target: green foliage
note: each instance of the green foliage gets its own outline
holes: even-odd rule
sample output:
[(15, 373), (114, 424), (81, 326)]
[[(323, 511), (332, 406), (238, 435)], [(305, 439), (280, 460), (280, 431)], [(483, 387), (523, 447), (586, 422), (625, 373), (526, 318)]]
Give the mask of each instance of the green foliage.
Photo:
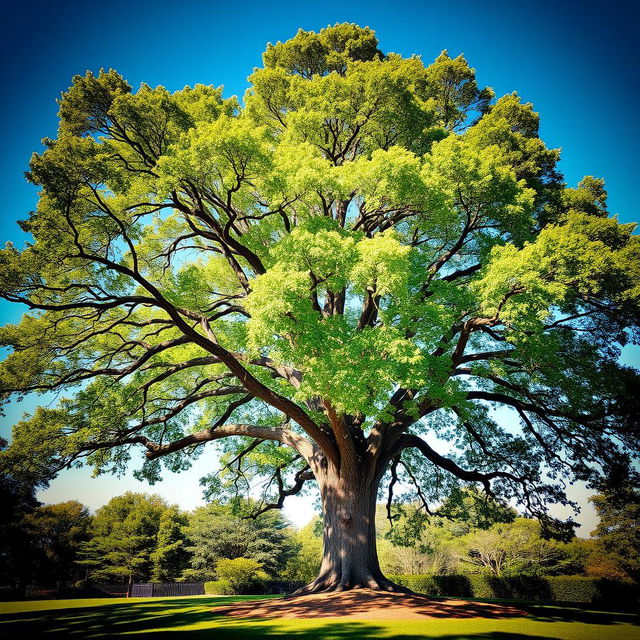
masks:
[(309, 78), (316, 74), (322, 75), (334, 71), (344, 74), (350, 62), (358, 60), (367, 61), (383, 55), (377, 48), (378, 42), (373, 31), (368, 28), (361, 28), (354, 24), (343, 23), (324, 28), (317, 33), (300, 29), (295, 37), (283, 43), (279, 42), (275, 45), (268, 44), (263, 59), (265, 68), (280, 68), (289, 73), (293, 73)]
[(379, 504), (377, 514), (378, 548), (380, 563), (384, 570), (392, 574), (466, 575), (529, 576), (577, 575), (606, 578), (628, 578), (629, 574), (623, 571), (613, 549), (606, 550), (594, 540), (574, 538), (566, 542), (545, 539), (543, 526), (535, 520), (516, 517), (518, 513), (511, 507), (489, 498), (476, 490), (454, 489), (432, 517), (414, 504), (397, 505), (392, 512), (393, 527), (387, 519), (386, 509)]
[[(0, 520), (0, 575), (4, 576), (4, 583), (18, 588), (27, 583), (31, 578), (30, 547), (30, 539), (25, 535), (23, 525), (25, 517), (33, 512), (39, 504), (35, 497), (35, 488), (24, 483), (9, 473), (3, 472), (0, 476), (0, 510), (3, 516)], [(0, 438), (0, 447), (6, 446), (6, 441)]]
[(92, 518), (87, 507), (74, 500), (37, 507), (32, 513), (26, 514), (21, 524), (23, 533), (29, 540), (29, 556), (33, 565), (31, 580), (33, 583), (46, 585), (61, 584), (71, 584), (85, 575), (76, 563), (81, 557), (81, 550), (88, 541)]
[(546, 540), (542, 537), (541, 524), (537, 521), (518, 517), (512, 524), (496, 524), (485, 530), (481, 530), (470, 533), (456, 541), (455, 546), (461, 561), (475, 567), (481, 572), (485, 572), (499, 577), (506, 575), (542, 575), (552, 573), (559, 567), (563, 554), (562, 543)]
[(158, 496), (128, 492), (120, 496), (114, 497), (104, 506), (97, 510), (91, 523), (90, 532), (91, 538), (83, 547), (84, 558), (80, 563), (88, 568), (90, 577), (96, 580), (110, 580), (118, 582), (144, 582), (149, 580), (153, 571), (163, 574), (168, 568), (172, 568), (172, 551), (166, 548), (171, 544), (165, 538), (158, 549), (157, 540), (164, 515), (163, 537), (171, 527), (166, 520), (174, 518), (179, 521), (181, 517), (177, 509), (169, 507), (165, 501)]
[[(608, 561), (607, 573), (614, 572), (618, 568), (637, 581), (640, 581), (640, 492), (628, 488), (622, 492), (599, 494), (590, 499), (594, 506), (599, 518), (599, 522), (592, 534), (596, 539), (596, 546), (601, 560)], [(592, 572), (596, 574), (595, 568), (592, 562), (591, 567)], [(597, 573), (602, 573), (602, 568)]]
[[(60, 469), (86, 461), (98, 472), (124, 472), (137, 445), (147, 454), (137, 476), (156, 483), (165, 469), (186, 470), (205, 442), (230, 437), (234, 442), (223, 446), (225, 470), (208, 488), (227, 498), (245, 483), (248, 464), (274, 505), (321, 470), (358, 466), (343, 477), (380, 477), (394, 459), (401, 484), (423, 487), (403, 497), (438, 504), (461, 482), (479, 483), (545, 522), (544, 532), (566, 537), (575, 523), (560, 526), (548, 516), (549, 504), (569, 505), (564, 489), (567, 472), (597, 489), (599, 478), (623, 472), (634, 485), (640, 440), (637, 399), (638, 371), (618, 363), (622, 347), (639, 339), (640, 243), (633, 226), (608, 216), (604, 181), (588, 175), (574, 188), (566, 186), (557, 168), (559, 153), (540, 140), (540, 116), (514, 93), (495, 100), (490, 88), (481, 88), (466, 58), (443, 53), (431, 64), (382, 51), (372, 29), (340, 23), (269, 46), (241, 105), (214, 86), (195, 85), (172, 93), (162, 86), (133, 88), (114, 70), (77, 76), (61, 98), (59, 134), (32, 158), (29, 178), (40, 190), (38, 206), (20, 225), (33, 239), (21, 250), (10, 244), (0, 252), (0, 297), (28, 307), (20, 323), (1, 327), (0, 393), (3, 400), (52, 391), (62, 394), (56, 406), (38, 409), (15, 425), (11, 448), (0, 453), (0, 468), (29, 486), (44, 486)], [(109, 575), (169, 575), (184, 561), (178, 522), (164, 525), (154, 560), (148, 554), (151, 526), (122, 533), (138, 551), (128, 554), (105, 546)], [(243, 551), (233, 556), (207, 546), (200, 512), (192, 522), (197, 570), (207, 577), (218, 557), (253, 556), (269, 571), (286, 563)], [(431, 450), (428, 442), (446, 442), (447, 456)]]
[[(455, 522), (460, 527), (466, 525), (468, 530), (475, 529), (485, 530), (499, 523), (512, 523), (517, 515), (516, 509), (473, 488), (455, 488), (438, 509), (437, 515)], [(458, 531), (463, 531), (459, 527)]]
[(190, 559), (190, 555), (186, 548), (185, 541), (185, 529), (188, 524), (188, 517), (175, 506), (170, 506), (161, 514), (156, 541), (156, 547), (151, 556), (153, 567), (151, 580), (155, 582), (169, 582), (177, 578), (187, 567)]
[(217, 563), (215, 569), (219, 578), (217, 587), (221, 587), (227, 584), (231, 586), (232, 593), (237, 594), (248, 593), (253, 592), (261, 581), (268, 579), (269, 575), (261, 569), (262, 565), (254, 559), (241, 557), (231, 559), (227, 558), (221, 558)]
[(587, 603), (623, 607), (636, 605), (639, 594), (638, 585), (630, 581), (600, 579), (578, 576), (553, 576), (545, 577), (517, 576), (497, 578), (488, 576), (470, 575), (389, 575), (396, 583), (406, 586), (415, 592), (429, 595), (474, 598), (492, 598)]
[(287, 580), (300, 582), (300, 586), (311, 582), (318, 574), (321, 562), (323, 541), (322, 536), (322, 523), (320, 517), (315, 517), (310, 522), (295, 533), (295, 541), (298, 546), (298, 550), (290, 559), (283, 573)]
[(245, 558), (257, 563), (270, 575), (274, 576), (280, 573), (298, 549), (288, 528), (288, 524), (280, 514), (272, 511), (267, 512), (255, 518), (243, 518), (254, 505), (211, 503), (194, 511), (189, 518), (189, 524), (185, 532), (189, 542), (188, 550), (191, 555), (190, 567), (182, 572), (182, 577), (188, 581), (210, 580), (219, 576), (216, 568), (223, 559)]
[(229, 580), (225, 579), (221, 579), (217, 580), (206, 581), (204, 584), (204, 588), (205, 594), (224, 595), (234, 595), (234, 588)]
[(461, 55), (452, 60), (445, 49), (426, 70), (427, 94), (434, 104), (436, 112), (443, 126), (448, 129), (455, 129), (464, 123), (468, 116), (469, 112), (475, 111), (481, 114), (487, 110), (489, 102), (495, 95), (489, 87), (479, 90), (475, 78), (475, 70), (469, 67), (467, 61)]

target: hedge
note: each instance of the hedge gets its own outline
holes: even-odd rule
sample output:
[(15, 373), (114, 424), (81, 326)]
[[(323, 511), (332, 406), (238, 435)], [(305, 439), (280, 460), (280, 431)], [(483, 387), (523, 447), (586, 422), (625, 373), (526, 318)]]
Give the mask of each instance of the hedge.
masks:
[(552, 576), (544, 577), (522, 576), (500, 577), (480, 575), (388, 575), (389, 579), (416, 592), (429, 595), (477, 598), (489, 598), (573, 602), (622, 606), (632, 606), (637, 603), (640, 597), (640, 585), (632, 581), (576, 576)]

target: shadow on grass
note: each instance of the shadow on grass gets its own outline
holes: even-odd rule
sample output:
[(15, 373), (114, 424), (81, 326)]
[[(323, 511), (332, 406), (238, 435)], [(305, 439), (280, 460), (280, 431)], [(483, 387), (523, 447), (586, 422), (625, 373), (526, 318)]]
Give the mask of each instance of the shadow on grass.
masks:
[[(348, 623), (331, 623), (322, 628), (303, 630), (292, 630), (270, 625), (266, 626), (228, 629), (221, 628), (187, 632), (189, 640), (193, 639), (198, 640), (250, 640), (254, 638), (269, 638), (302, 640), (414, 640), (421, 638), (428, 640), (429, 636), (426, 631), (417, 635), (399, 634), (389, 635), (389, 630), (375, 625), (357, 622)], [(508, 632), (482, 632), (432, 636), (438, 640), (558, 640), (557, 637), (533, 635)], [(185, 632), (163, 632), (153, 636), (155, 640), (186, 640)]]
[[(316, 640), (365, 640), (388, 637), (389, 628), (366, 622), (352, 621), (337, 622), (333, 619), (317, 619), (313, 628), (302, 629), (299, 621), (256, 620), (231, 618), (215, 614), (216, 605), (230, 605), (228, 598), (174, 598), (145, 602), (105, 604), (63, 609), (46, 608), (46, 602), (40, 610), (0, 615), (0, 638), (26, 640), (31, 638), (100, 639), (129, 637), (133, 640), (140, 638), (152, 638), (156, 640), (238, 640), (257, 638), (284, 638)], [(578, 622), (593, 624), (637, 624), (639, 617), (632, 614), (599, 612), (575, 608), (529, 605), (523, 608), (529, 612), (528, 620)], [(435, 636), (441, 640), (557, 640), (553, 637), (509, 632), (487, 631), (475, 633), (465, 632), (453, 635)], [(391, 636), (396, 640), (414, 640), (416, 635), (401, 634)], [(426, 632), (421, 637), (429, 638)]]
[(588, 605), (582, 606), (571, 605), (565, 606), (554, 604), (542, 605), (533, 603), (519, 606), (528, 613), (531, 620), (545, 622), (575, 622), (587, 624), (607, 625), (624, 624), (640, 625), (640, 615), (633, 612), (611, 612), (591, 609)]

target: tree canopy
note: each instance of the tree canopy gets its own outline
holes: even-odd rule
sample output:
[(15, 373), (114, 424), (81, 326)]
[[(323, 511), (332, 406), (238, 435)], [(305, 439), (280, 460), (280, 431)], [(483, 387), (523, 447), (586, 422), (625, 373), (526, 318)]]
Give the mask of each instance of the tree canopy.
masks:
[(5, 398), (56, 390), (64, 395), (54, 408), (41, 408), (14, 426), (13, 443), (1, 459), (31, 479), (44, 482), (63, 467), (84, 460), (100, 471), (123, 471), (137, 446), (147, 453), (139, 475), (157, 481), (163, 468), (186, 469), (205, 443), (225, 438), (227, 487), (233, 490), (247, 469), (268, 481), (261, 509), (276, 507), (314, 478), (320, 484), (326, 514), (339, 511), (342, 524), (370, 519), (351, 504), (343, 515), (334, 498), (355, 491), (374, 495), (381, 477), (412, 484), (425, 509), (457, 483), (477, 483), (490, 493), (512, 499), (558, 534), (563, 528), (547, 516), (550, 503), (566, 503), (565, 478), (583, 479), (596, 488), (624, 475), (636, 478), (632, 463), (638, 452), (637, 371), (618, 362), (622, 346), (637, 339), (640, 268), (640, 241), (633, 227), (609, 215), (603, 180), (588, 176), (575, 187), (567, 187), (556, 167), (560, 150), (547, 148), (539, 134), (539, 115), (515, 93), (495, 99), (491, 89), (479, 87), (465, 58), (444, 52), (431, 64), (380, 50), (373, 30), (344, 23), (267, 47), (263, 67), (254, 70), (242, 105), (213, 86), (196, 85), (175, 92), (143, 85), (136, 91), (114, 70), (77, 76), (59, 101), (59, 134), (31, 159), (30, 180), (41, 188), (38, 206), (21, 225), (31, 238), (23, 250), (10, 245), (0, 253), (0, 296), (28, 307), (20, 323), (1, 328), (0, 343), (12, 351), (0, 365), (0, 384)]

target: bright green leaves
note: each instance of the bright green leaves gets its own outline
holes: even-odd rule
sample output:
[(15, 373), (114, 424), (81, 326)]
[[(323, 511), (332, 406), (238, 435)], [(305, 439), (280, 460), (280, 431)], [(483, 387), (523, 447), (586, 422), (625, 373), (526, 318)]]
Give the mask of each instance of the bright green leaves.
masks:
[[(390, 300), (394, 300), (396, 314), (398, 301), (407, 298), (409, 248), (401, 244), (393, 231), (370, 238), (355, 236), (329, 223), (325, 217), (296, 229), (275, 247), (272, 253), (273, 265), (252, 283), (252, 291), (245, 304), (252, 318), (247, 322), (249, 343), (252, 349), (293, 366), (303, 372), (304, 380), (296, 396), (303, 400), (318, 395), (329, 399), (339, 412), (378, 412), (376, 405), (398, 380), (416, 382), (421, 376), (422, 352), (397, 329), (392, 326), (393, 316), (384, 314)], [(357, 330), (357, 298), (363, 299), (372, 294), (386, 325)], [(326, 316), (322, 309), (326, 297), (349, 296), (349, 306), (346, 315)]]
[[(219, 296), (234, 295), (238, 294), (240, 286), (227, 260), (214, 252), (206, 251), (204, 242), (197, 238), (193, 238), (191, 230), (182, 217), (174, 213), (167, 216), (157, 216), (153, 223), (143, 228), (142, 235), (136, 249), (139, 261), (143, 264), (145, 277), (162, 291), (166, 299), (179, 306), (197, 311), (203, 311), (216, 301)], [(183, 248), (180, 253), (175, 252), (177, 247)]]
[(518, 239), (528, 234), (531, 227), (534, 192), (526, 188), (523, 182), (518, 181), (511, 168), (503, 163), (497, 147), (478, 148), (464, 138), (451, 136), (433, 145), (432, 153), (426, 156), (422, 174), (427, 190), (441, 193), (440, 200), (449, 203), (457, 212), (453, 217), (454, 224), (463, 224), (471, 228), (496, 228)]
[(498, 146), (502, 161), (512, 167), (518, 178), (526, 179), (527, 185), (537, 190), (537, 200), (544, 201), (543, 192), (550, 187), (556, 188), (559, 177), (555, 172), (555, 166), (559, 159), (560, 149), (547, 149), (544, 143), (538, 136), (539, 118), (531, 103), (522, 103), (517, 95), (513, 93), (500, 98), (476, 124), (468, 130), (465, 137), (474, 145), (483, 148)]
[(286, 266), (290, 269), (309, 273), (312, 281), (323, 291), (338, 291), (347, 285), (349, 272), (356, 256), (356, 243), (358, 236), (345, 231), (328, 218), (311, 218), (304, 226), (298, 227), (273, 248), (272, 256), (276, 263)]
[(12, 351), (3, 359), (0, 371), (0, 388), (4, 391), (10, 390), (16, 392), (26, 391), (35, 385), (51, 383), (63, 370), (62, 363), (57, 360), (54, 352), (43, 338), (47, 330), (51, 328), (48, 322), (39, 317), (24, 314), (20, 323), (15, 325), (7, 324), (0, 328), (0, 346), (4, 348), (10, 347)]
[(600, 217), (607, 217), (608, 213), (606, 204), (607, 198), (607, 193), (604, 187), (604, 180), (596, 178), (592, 176), (586, 176), (579, 182), (577, 189), (565, 189), (564, 194), (565, 206), (571, 211), (582, 212)]
[(15, 424), (12, 431), (12, 446), (5, 451), (0, 452), (0, 473), (10, 474), (26, 486), (39, 487), (46, 487), (51, 479), (60, 469), (62, 460), (67, 460), (78, 452), (81, 440), (72, 433), (73, 425), (65, 408), (47, 409), (38, 407), (31, 418), (22, 420)]
[(82, 135), (86, 133), (92, 133), (104, 130), (108, 119), (108, 112), (114, 100), (119, 96), (128, 94), (132, 89), (115, 70), (111, 69), (106, 73), (102, 69), (97, 77), (89, 71), (84, 76), (76, 75), (70, 88), (59, 101), (60, 107), (59, 115), (61, 132), (67, 132), (73, 135)]
[(384, 404), (396, 383), (424, 385), (421, 351), (411, 342), (405, 339), (400, 332), (391, 327), (366, 328), (359, 332), (348, 326), (343, 317), (330, 317), (324, 323), (322, 331), (313, 336), (303, 336), (299, 356), (304, 378), (295, 398), (302, 400), (318, 396), (328, 399), (339, 414), (362, 414), (374, 419), (383, 415)]
[(342, 199), (348, 197), (349, 192), (339, 167), (335, 167), (328, 159), (324, 157), (318, 148), (308, 142), (294, 143), (281, 142), (272, 151), (273, 162), (270, 170), (259, 183), (266, 197), (276, 206), (288, 203), (292, 205), (297, 217), (304, 220), (321, 210), (323, 202)]
[(511, 245), (494, 248), (483, 278), (476, 285), (483, 301), (482, 307), (487, 317), (497, 313), (502, 303), (501, 317), (507, 322), (515, 322), (520, 326), (535, 317), (540, 323), (548, 318), (556, 306), (564, 310), (574, 310), (577, 303), (591, 299), (603, 299), (616, 304), (635, 297), (638, 285), (638, 238), (631, 235), (631, 225), (621, 226), (614, 220), (574, 213), (568, 216), (563, 224), (545, 228), (534, 242), (528, 243), (520, 250)]
[(408, 277), (408, 255), (411, 247), (404, 246), (399, 242), (395, 233), (392, 231), (378, 234), (372, 238), (363, 238), (357, 245), (357, 262), (352, 266), (351, 279), (357, 291), (370, 291), (376, 295), (382, 296), (391, 295), (395, 298), (402, 298), (406, 289)]
[(429, 101), (434, 107), (440, 123), (448, 130), (453, 130), (464, 124), (471, 112), (482, 113), (487, 109), (489, 102), (495, 95), (489, 87), (479, 90), (475, 78), (475, 70), (469, 67), (467, 61), (461, 55), (452, 60), (445, 49), (426, 70), (426, 89)]
[(245, 305), (252, 318), (248, 325), (249, 348), (256, 350), (263, 348), (265, 344), (279, 344), (283, 339), (298, 332), (297, 325), (302, 324), (308, 327), (315, 325), (317, 315), (308, 296), (310, 279), (308, 273), (288, 269), (282, 265), (276, 265), (254, 281), (251, 295), (247, 298)]
[(194, 121), (189, 111), (193, 111), (195, 115), (211, 119), (212, 113), (216, 116), (221, 110), (222, 100), (219, 90), (203, 87), (183, 90), (174, 96), (163, 87), (152, 88), (143, 83), (136, 93), (131, 93), (131, 87), (114, 70), (107, 72), (101, 71), (97, 77), (90, 72), (83, 76), (74, 76), (72, 87), (60, 99), (60, 135), (68, 134), (75, 136), (102, 134), (109, 137), (111, 145), (124, 165), (150, 168), (178, 136), (192, 126)]
[[(165, 193), (178, 189), (191, 182), (201, 188), (213, 191), (224, 202), (249, 181), (262, 175), (266, 170), (270, 162), (268, 141), (263, 128), (256, 128), (254, 124), (247, 119), (222, 116), (213, 122), (205, 122), (192, 129), (173, 147), (163, 156), (158, 164), (158, 170), (160, 174), (159, 187)], [(238, 196), (242, 201), (243, 191)]]
[(383, 55), (377, 48), (378, 42), (374, 32), (367, 27), (362, 28), (354, 24), (342, 23), (322, 29), (317, 33), (300, 29), (295, 37), (283, 43), (279, 42), (275, 45), (269, 44), (263, 58), (265, 68), (280, 68), (289, 73), (298, 74), (305, 78), (310, 78), (314, 75), (322, 75), (332, 71), (344, 74), (349, 63), (356, 60), (367, 61)]
[(452, 136), (435, 144), (432, 153), (426, 156), (424, 173), (427, 183), (448, 192), (452, 200), (456, 200), (459, 207), (473, 210), (494, 220), (505, 219), (516, 216), (525, 217), (530, 213), (532, 193), (526, 191), (516, 179), (511, 169), (503, 164), (495, 148), (477, 149), (462, 139)]
[(240, 108), (235, 97), (227, 99), (222, 98), (223, 87), (214, 87), (210, 85), (197, 84), (192, 87), (187, 86), (183, 89), (172, 94), (173, 99), (178, 107), (192, 119), (193, 123), (214, 122), (222, 115), (231, 116)]
[(363, 204), (361, 209), (375, 211), (406, 209), (423, 210), (429, 195), (420, 174), (421, 170), (421, 162), (417, 156), (401, 147), (394, 146), (386, 150), (378, 149), (373, 152), (370, 160), (361, 158), (345, 166), (343, 170), (347, 183), (351, 185), (353, 191), (363, 198)]
[(287, 75), (279, 69), (258, 69), (250, 78), (253, 86), (246, 98), (247, 112), (260, 123), (264, 123), (290, 143), (308, 142), (314, 145), (334, 164), (340, 164), (377, 149), (399, 144), (420, 153), (426, 150), (431, 141), (443, 135), (430, 129), (434, 123), (433, 110), (416, 94), (415, 86), (424, 77), (424, 68), (419, 60), (390, 56), (386, 61), (353, 62), (343, 75), (332, 73), (326, 76), (316, 75), (311, 79)]

